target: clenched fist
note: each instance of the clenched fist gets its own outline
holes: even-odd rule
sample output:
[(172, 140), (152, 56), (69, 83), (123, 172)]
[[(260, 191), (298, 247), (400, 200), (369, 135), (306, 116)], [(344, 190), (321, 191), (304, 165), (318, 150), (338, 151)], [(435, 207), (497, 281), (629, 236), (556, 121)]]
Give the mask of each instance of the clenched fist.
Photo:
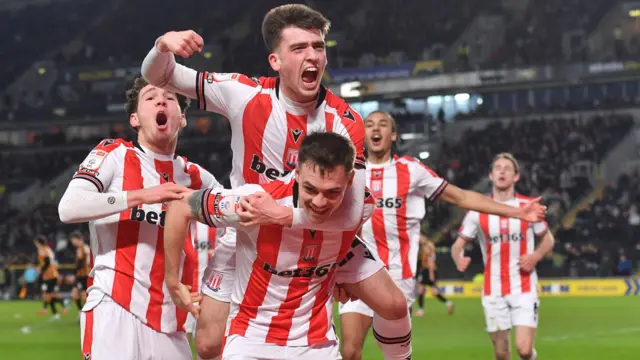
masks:
[(159, 39), (156, 44), (156, 49), (160, 52), (172, 52), (172, 53), (186, 58), (190, 57), (193, 53), (202, 51), (204, 44), (202, 37), (192, 30), (187, 30), (178, 32), (174, 31), (168, 32)]

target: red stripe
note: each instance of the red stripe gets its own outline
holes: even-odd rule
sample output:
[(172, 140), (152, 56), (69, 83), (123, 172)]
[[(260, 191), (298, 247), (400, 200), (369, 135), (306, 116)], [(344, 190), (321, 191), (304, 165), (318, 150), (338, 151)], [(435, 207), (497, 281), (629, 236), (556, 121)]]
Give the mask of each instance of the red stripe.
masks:
[(190, 177), (190, 183), (189, 188), (194, 190), (198, 190), (202, 188), (203, 184), (200, 172), (200, 168), (196, 165), (194, 164), (190, 164), (187, 169), (187, 166), (186, 168), (187, 160), (187, 159), (183, 157), (183, 159), (185, 162), (185, 171)]
[(408, 279), (414, 276), (409, 258), (410, 246), (410, 241), (407, 229), (407, 197), (409, 193), (410, 181), (410, 174), (408, 165), (400, 162), (396, 162), (397, 192), (397, 197), (402, 199), (402, 206), (396, 210), (396, 216), (397, 228), (400, 246), (400, 252), (402, 268), (402, 279)]
[[(269, 94), (257, 94), (247, 105), (244, 112), (242, 120), (242, 128), (244, 141), (243, 177), (246, 184), (259, 184), (259, 173), (251, 169), (251, 164), (255, 156), (259, 161), (264, 163), (263, 148), (263, 144), (265, 128), (272, 110), (271, 98)], [(266, 166), (273, 166), (276, 164), (266, 164)]]
[(334, 128), (334, 122), (335, 116), (333, 113), (325, 112), (326, 131), (328, 132), (332, 132), (334, 131), (333, 126)]
[[(383, 210), (383, 208), (375, 207), (372, 217), (372, 229), (374, 238), (376, 242), (377, 251), (380, 259), (388, 269), (389, 263), (389, 249), (387, 240)], [(382, 198), (384, 186), (384, 168), (377, 168), (371, 171), (371, 182), (376, 181), (380, 182), (381, 186), (380, 190), (372, 193), (377, 197)]]
[[(115, 273), (113, 286), (111, 295), (115, 302), (129, 312), (134, 282), (134, 270), (140, 226), (140, 222), (131, 219), (132, 209), (121, 212), (119, 221), (116, 244), (115, 267)], [(142, 189), (144, 186), (142, 177), (140, 160), (134, 150), (127, 150), (124, 160), (123, 181), (122, 190), (125, 191)]]
[[(511, 294), (510, 271), (510, 219), (505, 217), (500, 217), (499, 221), (500, 231), (500, 267), (501, 289), (502, 296), (505, 296)], [(506, 223), (506, 227), (502, 226)]]
[[(330, 320), (329, 315), (332, 310), (333, 303), (328, 301), (332, 289), (330, 288), (331, 280), (337, 268), (333, 268), (330, 272), (327, 278), (321, 283), (320, 288), (316, 295), (309, 324), (308, 341), (309, 345), (323, 343), (329, 340), (326, 335), (332, 323)], [(342, 261), (350, 249), (356, 235), (355, 231), (343, 232), (341, 246), (338, 255), (335, 260), (337, 262)]]
[[(150, 273), (150, 285), (149, 290), (150, 298), (146, 316), (147, 321), (147, 325), (153, 329), (161, 329), (162, 306), (164, 298), (163, 286), (164, 280), (164, 270), (165, 266), (164, 255), (164, 227), (158, 227), (156, 245), (154, 257)], [(173, 182), (174, 177), (173, 166), (173, 161), (166, 161), (154, 160), (155, 168), (158, 174), (167, 174), (168, 181), (163, 178), (163, 176), (159, 176), (161, 184), (168, 182)], [(166, 205), (162, 204), (162, 215), (166, 210)]]
[[(301, 143), (307, 133), (307, 115), (295, 115), (286, 113), (287, 128), (286, 139), (282, 161), (284, 171), (293, 171), (297, 164), (297, 149), (299, 149)], [(293, 134), (297, 134), (297, 139)]]
[[(524, 239), (520, 243), (520, 256), (525, 256), (528, 252), (528, 245), (530, 240), (529, 223), (520, 219), (520, 232), (524, 235)], [(521, 285), (521, 293), (527, 293), (531, 291), (531, 272), (520, 271)], [(521, 204), (522, 207), (526, 204)]]
[(484, 213), (479, 213), (479, 220), (480, 228), (483, 233), (485, 238), (486, 248), (486, 261), (484, 275), (484, 295), (487, 296), (491, 295), (491, 279), (492, 249), (492, 245), (490, 240), (489, 223), (489, 215)]
[[(85, 318), (85, 324), (82, 348), (83, 359), (91, 359), (90, 355), (92, 352), (93, 335), (94, 319), (94, 311), (93, 309), (87, 312), (84, 312)], [(89, 357), (84, 356), (89, 353)]]
[[(290, 332), (295, 311), (299, 308), (302, 302), (302, 298), (309, 290), (310, 281), (315, 277), (294, 277), (289, 284), (286, 298), (279, 308), (278, 314), (272, 318), (265, 342), (280, 345), (286, 345)], [(304, 269), (318, 266), (319, 255), (322, 247), (323, 233), (320, 231), (315, 232), (315, 236), (312, 236), (311, 231), (304, 229), (302, 238), (303, 239), (298, 261), (297, 268)], [(312, 258), (308, 260), (303, 259), (308, 253), (310, 247), (314, 247)]]
[(245, 336), (248, 326), (249, 321), (256, 318), (259, 308), (263, 304), (269, 285), (272, 274), (262, 268), (263, 262), (276, 266), (283, 230), (282, 226), (271, 225), (269, 226), (261, 226), (258, 234), (256, 246), (257, 250), (257, 257), (253, 264), (251, 273), (248, 282), (247, 290), (240, 305), (238, 313), (235, 318), (231, 321), (229, 335), (236, 335)]

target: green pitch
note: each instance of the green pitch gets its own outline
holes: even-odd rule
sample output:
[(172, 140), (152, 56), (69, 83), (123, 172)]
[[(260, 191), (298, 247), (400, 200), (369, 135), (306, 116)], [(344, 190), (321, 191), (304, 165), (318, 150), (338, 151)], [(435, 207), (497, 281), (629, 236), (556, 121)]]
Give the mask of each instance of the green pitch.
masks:
[[(536, 348), (541, 359), (583, 360), (622, 359), (637, 358), (640, 351), (640, 297), (620, 297), (616, 298), (542, 298), (540, 312), (540, 327), (537, 338)], [(57, 360), (80, 359), (80, 336), (76, 310), (64, 315), (60, 321), (54, 322), (49, 320), (50, 316), (40, 316), (36, 314), (41, 306), (41, 302), (0, 302), (0, 359), (38, 359)], [(484, 331), (484, 322), (479, 299), (456, 300), (456, 313), (449, 318), (442, 304), (429, 298), (425, 317), (414, 319), (413, 341), (414, 359), (492, 359), (491, 343)], [(374, 340), (369, 336), (365, 345), (364, 358), (374, 360), (382, 359)]]

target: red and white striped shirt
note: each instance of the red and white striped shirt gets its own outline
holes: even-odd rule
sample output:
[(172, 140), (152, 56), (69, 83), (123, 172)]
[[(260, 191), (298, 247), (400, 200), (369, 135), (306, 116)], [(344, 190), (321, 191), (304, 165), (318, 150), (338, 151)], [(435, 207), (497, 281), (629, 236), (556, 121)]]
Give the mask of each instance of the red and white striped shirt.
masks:
[(420, 223), (425, 214), (425, 197), (434, 202), (447, 186), (447, 182), (418, 160), (407, 156), (402, 157), (394, 156), (388, 163), (380, 165), (367, 163), (367, 185), (377, 200), (377, 206), (370, 221), (366, 222), (362, 228), (363, 239), (367, 244), (369, 249), (375, 249), (379, 258), (385, 263), (393, 279), (399, 280), (415, 277), (419, 245)]
[[(240, 197), (258, 192), (268, 192), (280, 205), (297, 208), (298, 188), (294, 175), (290, 175), (265, 185), (248, 184), (232, 190), (224, 190), (218, 194), (215, 190), (209, 190), (204, 194), (205, 216), (210, 226), (237, 226), (236, 263), (236, 282), (231, 298), (231, 306), (226, 335), (238, 335), (272, 344), (294, 346), (307, 346), (337, 339), (333, 326), (333, 304), (330, 300), (340, 263), (345, 259), (354, 243), (355, 231), (340, 231), (330, 232), (295, 229), (274, 225), (254, 227), (241, 227), (235, 224), (234, 213)], [(367, 192), (365, 196), (365, 209), (362, 219), (362, 224), (370, 217), (375, 205), (375, 199)]]
[(199, 222), (192, 222), (190, 225), (189, 239), (195, 250), (196, 254), (194, 268), (194, 280), (193, 284), (197, 284), (197, 288), (193, 287), (192, 292), (199, 292), (202, 287), (202, 280), (209, 260), (213, 255), (217, 240), (219, 238), (226, 232), (226, 228), (215, 228)]
[[(174, 305), (164, 283), (164, 225), (166, 204), (144, 204), (119, 213), (89, 222), (93, 267), (91, 271), (93, 282), (88, 290), (89, 296), (87, 303), (91, 304), (99, 301), (105, 294), (154, 330), (167, 333), (183, 330), (186, 314)], [(117, 193), (153, 187), (166, 182), (173, 182), (196, 190), (221, 186), (209, 172), (179, 156), (154, 154), (138, 145), (118, 139), (109, 139), (101, 142), (90, 154), (73, 177), (73, 181), (91, 181), (101, 193)], [(195, 266), (195, 252), (190, 242), (186, 238), (181, 264), (181, 282), (193, 286)]]
[[(459, 230), (459, 236), (468, 241), (472, 241), (477, 238), (481, 248), (485, 265), (484, 280), (484, 296), (503, 296), (533, 292), (537, 292), (537, 274), (535, 270), (529, 273), (520, 270), (519, 258), (523, 255), (532, 253), (535, 249), (535, 236), (543, 237), (549, 229), (546, 222), (531, 223), (514, 218), (509, 218), (472, 211), (468, 211)], [(527, 204), (531, 198), (516, 194), (515, 198), (503, 203), (516, 207), (521, 207)]]

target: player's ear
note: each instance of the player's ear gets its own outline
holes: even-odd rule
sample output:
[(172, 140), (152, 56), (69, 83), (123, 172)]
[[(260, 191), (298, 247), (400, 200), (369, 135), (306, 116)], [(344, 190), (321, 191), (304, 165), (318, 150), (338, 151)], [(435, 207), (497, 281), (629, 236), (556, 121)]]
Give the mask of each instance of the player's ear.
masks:
[(279, 72), (281, 67), (281, 61), (279, 55), (276, 53), (270, 53), (268, 57), (269, 63), (273, 70), (277, 72)]
[(516, 173), (514, 177), (514, 182), (515, 182), (519, 181), (520, 177), (520, 173)]
[(394, 132), (391, 135), (391, 139), (394, 143), (397, 139), (397, 134), (398, 133)]
[(137, 113), (132, 113), (130, 116), (130, 124), (134, 129), (140, 127), (140, 123)]
[(350, 188), (352, 185), (355, 173), (355, 170), (351, 170), (349, 174), (348, 182), (347, 184), (347, 188)]
[(185, 128), (187, 124), (187, 122), (185, 114), (184, 113), (182, 114), (181, 115), (180, 128)]

